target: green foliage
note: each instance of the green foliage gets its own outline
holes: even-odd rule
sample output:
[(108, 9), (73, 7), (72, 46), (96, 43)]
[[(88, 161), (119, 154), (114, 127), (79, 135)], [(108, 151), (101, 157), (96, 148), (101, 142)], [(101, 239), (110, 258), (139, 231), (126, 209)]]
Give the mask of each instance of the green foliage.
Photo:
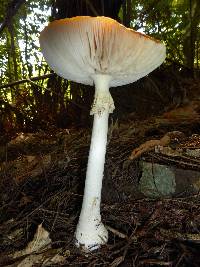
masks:
[[(0, 61), (1, 79), (0, 84), (4, 84), (10, 81), (16, 80), (15, 71), (17, 71), (18, 76), (17, 78), (20, 79), (33, 76), (38, 74), (46, 65), (42, 60), (42, 57), (39, 48), (38, 36), (45, 23), (47, 23), (48, 19), (48, 15), (50, 15), (50, 1), (44, 0), (39, 2), (35, 0), (36, 1), (27, 1), (22, 6), (15, 16), (9, 19), (9, 26), (1, 33), (0, 38)], [(0, 15), (0, 21), (3, 22), (7, 8), (7, 1), (2, 1), (1, 3), (0, 10), (2, 11)], [(17, 66), (17, 70), (14, 70), (14, 61), (16, 61)]]
[[(167, 55), (168, 59), (175, 61), (184, 65), (187, 65), (187, 56), (185, 53), (183, 48), (184, 44), (184, 40), (187, 33), (192, 33), (191, 24), (191, 20), (195, 21), (195, 29), (199, 37), (199, 30), (197, 27), (200, 20), (200, 5), (198, 4), (198, 0), (151, 0), (147, 1), (133, 1), (137, 12), (136, 18), (132, 22), (134, 28), (143, 30), (147, 34), (149, 34), (166, 42), (167, 47), (168, 51)], [(190, 17), (190, 9), (197, 13), (194, 17)], [(193, 46), (198, 39), (197, 36), (193, 36)], [(199, 54), (199, 47), (197, 47), (197, 51)], [(193, 55), (188, 55), (191, 57)]]
[[(4, 84), (34, 76), (40, 76), (50, 72), (50, 70), (43, 58), (40, 50), (38, 38), (41, 31), (50, 19), (52, 1), (55, 5), (56, 1), (46, 0), (26, 0), (14, 16), (9, 18), (9, 22), (7, 26), (0, 34), (0, 104), (3, 103), (0, 110), (0, 114), (7, 120), (12, 122), (13, 128), (17, 125), (16, 121), (20, 122), (19, 129), (24, 125), (31, 125), (39, 123), (43, 125), (49, 120), (55, 121), (56, 117), (64, 112), (67, 112), (69, 106), (77, 109), (82, 106), (85, 111), (86, 98), (84, 94), (84, 88), (79, 86), (77, 87), (59, 78), (53, 80), (39, 80), (36, 82), (19, 84), (5, 88), (1, 87)], [(122, 22), (138, 30), (164, 41), (167, 46), (167, 57), (168, 61), (177, 63), (181, 66), (185, 66), (191, 69), (199, 69), (200, 47), (200, 0), (126, 0), (123, 4), (118, 16)], [(4, 21), (7, 11), (9, 1), (5, 0), (0, 0), (0, 25)], [(74, 112), (70, 111), (72, 118), (75, 118)], [(83, 5), (79, 6), (85, 6), (85, 0)], [(23, 109), (23, 117), (21, 112)], [(95, 7), (95, 0), (93, 4)]]

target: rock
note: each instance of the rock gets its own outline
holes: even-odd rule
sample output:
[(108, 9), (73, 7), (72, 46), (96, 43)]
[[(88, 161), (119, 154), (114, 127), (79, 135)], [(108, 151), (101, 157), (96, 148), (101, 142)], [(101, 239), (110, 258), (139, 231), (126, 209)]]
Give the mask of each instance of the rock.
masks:
[(156, 163), (152, 163), (143, 161), (142, 164), (142, 176), (140, 180), (139, 185), (141, 191), (145, 196), (154, 198), (170, 196), (174, 193), (176, 189), (176, 185), (175, 176), (173, 169), (170, 167)]

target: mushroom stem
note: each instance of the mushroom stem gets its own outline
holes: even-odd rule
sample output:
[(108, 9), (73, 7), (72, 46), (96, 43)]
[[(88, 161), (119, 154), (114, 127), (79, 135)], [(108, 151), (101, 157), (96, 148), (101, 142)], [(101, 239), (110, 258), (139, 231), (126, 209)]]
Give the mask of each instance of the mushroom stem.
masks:
[(85, 250), (91, 251), (96, 249), (107, 242), (108, 237), (108, 233), (101, 220), (100, 208), (102, 183), (105, 159), (107, 139), (109, 113), (113, 112), (114, 106), (113, 101), (111, 96), (109, 92), (109, 88), (110, 76), (106, 75), (96, 75), (93, 77), (95, 84), (95, 98), (93, 106), (91, 112), (94, 116), (93, 128), (92, 133), (90, 149), (88, 161), (86, 176), (84, 194), (81, 213), (79, 219), (75, 235), (76, 239), (76, 246), (81, 246), (82, 245)]

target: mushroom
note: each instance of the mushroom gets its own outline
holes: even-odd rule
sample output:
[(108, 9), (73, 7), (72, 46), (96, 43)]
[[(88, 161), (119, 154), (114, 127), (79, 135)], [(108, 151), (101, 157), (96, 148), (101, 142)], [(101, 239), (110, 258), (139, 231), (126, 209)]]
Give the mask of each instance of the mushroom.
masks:
[(145, 76), (156, 68), (164, 61), (166, 52), (165, 45), (154, 39), (131, 29), (125, 27), (113, 19), (106, 17), (98, 17), (78, 16), (80, 17), (68, 18), (51, 22), (42, 32), (40, 36), (40, 41), (41, 49), (46, 60), (50, 66), (56, 73), (64, 78), (80, 83), (88, 85), (95, 85), (95, 94), (93, 103), (90, 114), (94, 116), (92, 134), (86, 176), (84, 194), (81, 212), (75, 234), (76, 245), (90, 251), (97, 249), (108, 241), (108, 232), (101, 220), (100, 208), (102, 183), (105, 159), (107, 139), (109, 113), (112, 113), (114, 109), (114, 103), (108, 88), (124, 85), (131, 83)]

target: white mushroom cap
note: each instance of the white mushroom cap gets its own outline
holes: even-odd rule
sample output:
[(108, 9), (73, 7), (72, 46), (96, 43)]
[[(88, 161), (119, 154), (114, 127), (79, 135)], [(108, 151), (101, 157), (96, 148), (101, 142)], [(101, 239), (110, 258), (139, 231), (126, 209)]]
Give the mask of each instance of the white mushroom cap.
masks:
[(45, 58), (52, 69), (58, 74), (64, 78), (80, 83), (89, 85), (93, 85), (93, 75), (98, 74), (105, 74), (111, 76), (110, 87), (119, 86), (133, 82), (145, 76), (159, 66), (164, 61), (166, 52), (165, 45), (158, 41), (145, 35), (125, 27), (113, 19), (105, 17), (97, 17), (79, 16), (81, 17), (68, 18), (52, 22), (42, 31), (40, 38), (41, 48)]

